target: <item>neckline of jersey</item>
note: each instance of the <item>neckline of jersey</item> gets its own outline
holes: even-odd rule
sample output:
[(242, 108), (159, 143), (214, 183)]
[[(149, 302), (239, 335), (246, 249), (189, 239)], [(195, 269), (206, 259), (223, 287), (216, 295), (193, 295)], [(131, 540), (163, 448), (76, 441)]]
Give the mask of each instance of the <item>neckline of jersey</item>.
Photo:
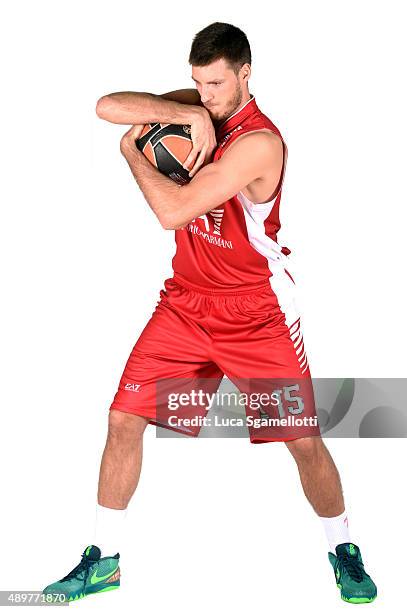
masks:
[(218, 140), (222, 139), (225, 135), (236, 127), (245, 119), (252, 114), (258, 109), (254, 96), (252, 95), (250, 99), (238, 110), (225, 120), (217, 129), (217, 138)]

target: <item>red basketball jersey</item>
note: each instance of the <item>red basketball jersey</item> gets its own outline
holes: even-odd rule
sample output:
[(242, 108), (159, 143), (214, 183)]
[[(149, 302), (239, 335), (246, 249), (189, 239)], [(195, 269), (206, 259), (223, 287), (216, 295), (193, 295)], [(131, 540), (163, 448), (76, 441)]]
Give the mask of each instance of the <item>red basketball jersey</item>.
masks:
[(175, 277), (189, 281), (197, 285), (216, 289), (235, 288), (260, 285), (272, 275), (273, 265), (283, 266), (290, 249), (280, 246), (277, 241), (277, 234), (280, 228), (279, 209), (287, 155), (287, 147), (277, 127), (259, 109), (253, 96), (246, 104), (217, 128), (216, 136), (218, 144), (213, 157), (214, 162), (220, 158), (231, 143), (243, 134), (265, 128), (270, 129), (282, 139), (284, 154), (284, 161), (277, 194), (272, 201), (255, 205), (240, 192), (214, 209), (193, 220), (184, 228), (176, 230), (176, 253), (172, 262)]

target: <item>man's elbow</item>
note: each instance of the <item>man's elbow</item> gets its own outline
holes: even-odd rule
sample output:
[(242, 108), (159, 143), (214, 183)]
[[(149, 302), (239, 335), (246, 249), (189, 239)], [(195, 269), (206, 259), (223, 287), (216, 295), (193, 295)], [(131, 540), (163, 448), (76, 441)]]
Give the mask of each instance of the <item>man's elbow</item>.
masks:
[(175, 230), (184, 228), (188, 222), (184, 220), (181, 220), (174, 215), (170, 214), (171, 215), (160, 215), (158, 218), (161, 225), (165, 230)]
[(105, 120), (112, 121), (112, 108), (114, 104), (113, 100), (109, 95), (105, 95), (98, 100), (96, 106), (96, 113), (98, 117)]

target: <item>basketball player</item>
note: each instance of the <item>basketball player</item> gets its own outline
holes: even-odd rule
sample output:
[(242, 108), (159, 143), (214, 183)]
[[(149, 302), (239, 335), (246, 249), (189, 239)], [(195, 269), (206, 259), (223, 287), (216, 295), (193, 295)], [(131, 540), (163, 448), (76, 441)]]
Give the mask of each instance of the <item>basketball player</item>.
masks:
[[(120, 148), (148, 204), (164, 229), (175, 230), (177, 249), (173, 262), (174, 276), (165, 281), (158, 305), (131, 352), (109, 412), (108, 436), (101, 463), (93, 545), (87, 546), (78, 565), (62, 579), (46, 587), (43, 593), (64, 593), (69, 600), (120, 586), (119, 554), (120, 536), (129, 502), (137, 486), (141, 469), (143, 433), (149, 423), (197, 436), (200, 428), (166, 420), (166, 413), (159, 410), (157, 382), (161, 380), (202, 379), (215, 391), (224, 374), (244, 392), (262, 385), (272, 387), (275, 380), (282, 386), (292, 414), (309, 416), (308, 425), (248, 427), (252, 443), (283, 441), (296, 462), (304, 493), (325, 528), (329, 549), (328, 553), (343, 600), (354, 603), (371, 602), (376, 596), (376, 586), (364, 569), (359, 547), (351, 541), (339, 474), (316, 425), (310, 371), (300, 327), (300, 318), (295, 303), (295, 284), (287, 269), (289, 250), (278, 245), (279, 211), (287, 153), (286, 145), (277, 127), (261, 112), (248, 86), (251, 70), (251, 51), (245, 33), (230, 24), (212, 23), (195, 36), (189, 58), (196, 89), (181, 90), (162, 95), (128, 92), (111, 93), (99, 99), (96, 111), (102, 120), (134, 126), (122, 136)], [(184, 166), (190, 170), (191, 182), (181, 187), (158, 171), (134, 145), (145, 124), (156, 122), (191, 126), (193, 148)], [(206, 408), (199, 405), (192, 414), (203, 414)], [(301, 387), (302, 399), (294, 395)]]

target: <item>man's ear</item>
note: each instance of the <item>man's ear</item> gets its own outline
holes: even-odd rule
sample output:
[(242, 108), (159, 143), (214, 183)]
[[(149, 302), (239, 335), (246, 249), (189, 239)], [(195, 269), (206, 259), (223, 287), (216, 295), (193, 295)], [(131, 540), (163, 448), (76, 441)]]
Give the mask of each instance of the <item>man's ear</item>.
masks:
[(251, 68), (250, 64), (247, 63), (243, 65), (241, 69), (242, 75), (243, 80), (247, 81), (250, 77), (251, 73)]

